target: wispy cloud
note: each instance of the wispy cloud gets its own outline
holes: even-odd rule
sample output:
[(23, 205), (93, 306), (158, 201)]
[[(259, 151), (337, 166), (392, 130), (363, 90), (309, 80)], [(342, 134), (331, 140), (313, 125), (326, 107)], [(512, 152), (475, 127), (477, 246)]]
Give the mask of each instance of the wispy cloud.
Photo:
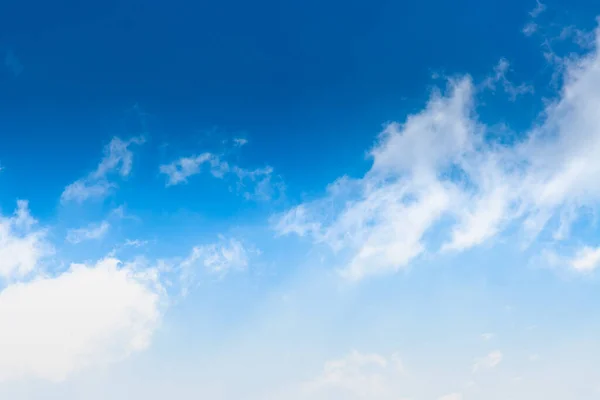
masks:
[(539, 15), (546, 11), (546, 5), (538, 0), (536, 0), (536, 4), (535, 8), (530, 11), (529, 14), (531, 16), (531, 20), (523, 27), (522, 31), (525, 36), (531, 36), (538, 31), (539, 27), (538, 23), (536, 21)]
[[(326, 197), (303, 203), (273, 219), (273, 226), (279, 234), (295, 233), (311, 237), (317, 243), (326, 244), (343, 256), (342, 276), (355, 280), (371, 275), (395, 271), (406, 266), (425, 251), (462, 251), (492, 240), (517, 222), (522, 243), (529, 243), (542, 232), (553, 227), (554, 222), (567, 212), (575, 215), (562, 221), (561, 235), (568, 232), (567, 226), (586, 208), (600, 202), (600, 191), (596, 182), (600, 169), (597, 153), (600, 148), (600, 116), (587, 106), (600, 101), (600, 55), (596, 47), (592, 52), (570, 63), (564, 74), (564, 86), (559, 97), (545, 108), (543, 121), (532, 129), (521, 134), (516, 144), (507, 145), (488, 141), (487, 132), (491, 129), (477, 119), (475, 109), (477, 93), (470, 77), (450, 80), (446, 95), (435, 91), (424, 110), (408, 117), (404, 123), (389, 123), (370, 152), (372, 167), (360, 178), (342, 177), (329, 186)], [(434, 226), (443, 229), (449, 235), (440, 248), (432, 248), (424, 237)], [(496, 72), (506, 71), (503, 63)]]
[(395, 394), (395, 385), (405, 372), (404, 367), (398, 355), (394, 354), (389, 357), (374, 353), (362, 353), (355, 350), (342, 358), (326, 362), (321, 375), (306, 385), (309, 394), (313, 396), (321, 391), (333, 389), (342, 391), (347, 396), (356, 396), (360, 398), (387, 398)]
[(238, 271), (246, 271), (252, 258), (260, 254), (259, 250), (252, 246), (248, 245), (236, 238), (219, 235), (218, 241), (212, 243), (204, 244), (193, 247), (189, 255), (179, 262), (172, 261), (168, 264), (176, 265), (175, 269), (179, 272), (181, 284), (181, 292), (184, 296), (203, 273), (222, 278), (231, 272)]
[(538, 30), (538, 26), (536, 22), (530, 21), (523, 27), (522, 31), (525, 36), (531, 36)]
[(235, 147), (241, 147), (247, 144), (248, 142), (248, 140), (244, 138), (234, 138), (233, 141)]
[(91, 224), (86, 227), (74, 229), (69, 230), (66, 237), (67, 241), (73, 244), (77, 244), (89, 240), (97, 240), (103, 238), (108, 232), (110, 228), (110, 224), (106, 221), (102, 221), (101, 223), (97, 224)]
[(483, 86), (495, 91), (497, 83), (501, 85), (504, 91), (509, 97), (510, 101), (515, 101), (518, 96), (526, 94), (534, 94), (534, 88), (530, 85), (523, 83), (516, 85), (511, 82), (506, 76), (506, 75), (510, 68), (509, 62), (505, 59), (501, 59), (495, 67), (494, 70), (494, 75), (484, 80)]
[(218, 242), (213, 244), (197, 246), (193, 248), (191, 253), (181, 264), (183, 268), (188, 269), (200, 266), (210, 273), (219, 274), (224, 274), (233, 269), (242, 270), (248, 268), (249, 252), (240, 240), (233, 238), (226, 238), (221, 236)]
[(496, 350), (491, 352), (486, 356), (475, 361), (472, 368), (473, 374), (487, 369), (493, 369), (502, 362), (503, 358), (503, 354), (498, 350)]
[(252, 169), (248, 169), (233, 165), (212, 153), (206, 152), (201, 154), (188, 157), (182, 157), (168, 164), (161, 165), (159, 169), (161, 173), (167, 176), (166, 187), (186, 183), (189, 177), (200, 174), (205, 165), (212, 176), (219, 179), (226, 179), (234, 182), (237, 190), (243, 194), (246, 199), (267, 200), (271, 199), (279, 194), (283, 191), (283, 185), (279, 179), (274, 176), (272, 167), (267, 166), (263, 168)]
[(168, 179), (166, 185), (171, 186), (186, 183), (188, 177), (201, 173), (201, 168), (205, 163), (209, 166), (211, 174), (215, 177), (222, 178), (230, 169), (229, 165), (226, 161), (221, 161), (219, 157), (211, 153), (203, 153), (199, 155), (188, 157), (182, 157), (175, 161), (169, 164), (164, 164), (159, 167), (160, 172), (167, 175)]
[(116, 188), (116, 184), (110, 181), (110, 175), (116, 174), (122, 177), (126, 177), (131, 173), (133, 155), (129, 148), (132, 144), (140, 144), (144, 143), (144, 137), (135, 137), (125, 141), (115, 137), (111, 141), (104, 149), (104, 156), (96, 169), (85, 177), (74, 182), (66, 187), (61, 196), (61, 202), (65, 203), (73, 201), (79, 203), (93, 198), (100, 199), (106, 197), (112, 189)]
[(141, 240), (137, 239), (133, 240), (129, 239), (126, 239), (124, 246), (136, 247), (137, 248), (142, 247), (148, 244), (150, 242), (146, 240)]
[(532, 18), (536, 18), (542, 13), (546, 10), (547, 6), (543, 3), (538, 0), (536, 0), (536, 5), (534, 9), (529, 13)]

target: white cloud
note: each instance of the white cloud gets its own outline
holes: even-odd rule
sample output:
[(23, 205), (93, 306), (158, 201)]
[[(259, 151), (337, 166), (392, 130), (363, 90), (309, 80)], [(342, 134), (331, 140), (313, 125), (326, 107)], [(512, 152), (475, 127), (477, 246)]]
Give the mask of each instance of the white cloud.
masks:
[(235, 238), (227, 238), (220, 235), (218, 241), (214, 243), (195, 246), (187, 257), (178, 263), (171, 261), (170, 264), (178, 265), (182, 287), (181, 290), (183, 295), (187, 294), (188, 288), (192, 286), (200, 273), (204, 272), (221, 278), (233, 271), (243, 271), (248, 268), (251, 257), (260, 254), (260, 250), (247, 246), (241, 241)]
[(138, 216), (131, 214), (130, 213), (126, 211), (126, 209), (125, 205), (121, 205), (117, 207), (113, 209), (112, 209), (109, 215), (116, 218), (121, 219), (128, 220), (132, 220), (140, 222), (141, 220)]
[(7, 278), (21, 278), (26, 276), (33, 271), (40, 260), (53, 253), (53, 248), (46, 240), (46, 231), (43, 229), (33, 229), (38, 222), (29, 215), (28, 201), (17, 201), (17, 209), (13, 216), (7, 217), (0, 216), (0, 277)]
[(106, 221), (103, 221), (99, 224), (91, 224), (84, 228), (72, 229), (68, 231), (66, 239), (69, 243), (77, 244), (87, 240), (95, 240), (103, 238), (106, 234), (110, 228), (110, 224)]
[[(167, 305), (168, 296), (165, 288), (171, 284), (170, 279), (179, 277), (198, 264), (209, 272), (222, 275), (233, 269), (245, 269), (248, 265), (249, 256), (258, 252), (246, 247), (238, 240), (221, 238), (218, 243), (196, 247), (178, 270), (161, 261), (152, 263), (140, 257), (126, 264), (111, 256), (93, 264), (71, 263), (66, 270), (57, 264), (51, 269), (42, 268), (41, 260), (54, 251), (46, 239), (45, 229), (37, 229), (37, 221), (29, 214), (27, 201), (19, 201), (14, 215), (0, 218), (0, 276), (6, 278), (5, 286), (0, 287), (0, 382), (33, 379), (61, 382), (89, 368), (106, 367), (148, 347)], [(73, 242), (102, 237), (108, 228), (108, 223), (104, 222), (95, 226), (71, 231), (68, 239)], [(142, 241), (128, 241), (125, 245), (142, 246)]]
[(130, 144), (143, 144), (146, 140), (142, 137), (135, 137), (123, 142), (120, 138), (114, 137), (104, 150), (104, 156), (97, 168), (92, 174), (91, 177), (98, 179), (102, 179), (112, 172), (117, 171), (120, 176), (125, 177), (131, 173), (133, 155), (129, 148)]
[(481, 338), (485, 341), (489, 341), (493, 339), (495, 335), (492, 333), (483, 333), (481, 336)]
[(342, 358), (326, 362), (322, 372), (320, 376), (306, 385), (309, 392), (315, 392), (330, 389), (341, 390), (347, 394), (361, 398), (373, 399), (386, 397), (390, 394), (393, 385), (404, 373), (404, 368), (398, 356), (394, 355), (387, 357), (374, 353), (361, 353), (357, 351), (354, 351)]
[[(546, 106), (539, 124), (521, 134), (516, 144), (506, 145), (490, 141), (486, 136), (490, 128), (478, 121), (475, 110), (477, 92), (469, 77), (449, 81), (448, 93), (434, 92), (424, 110), (408, 117), (403, 124), (392, 123), (387, 126), (370, 152), (372, 167), (360, 178), (342, 177), (332, 184), (324, 197), (300, 205), (273, 219), (273, 226), (279, 234), (298, 234), (330, 246), (341, 258), (343, 276), (355, 280), (370, 275), (396, 271), (427, 251), (461, 251), (491, 241), (510, 227), (520, 228), (520, 235), (511, 235), (529, 243), (560, 219), (559, 236), (569, 241), (574, 234), (568, 230), (581, 211), (600, 203), (600, 187), (596, 183), (600, 172), (600, 116), (595, 107), (600, 103), (600, 54), (596, 48), (588, 54), (570, 62), (564, 72), (564, 84), (557, 98)], [(434, 248), (425, 238), (435, 226), (448, 238), (439, 248)], [(501, 81), (508, 64), (501, 64), (496, 70), (496, 78)]]
[(529, 22), (523, 27), (522, 31), (525, 36), (532, 36), (538, 29), (538, 25), (534, 22)]
[(249, 260), (249, 256), (250, 250), (246, 249), (242, 242), (234, 238), (230, 238), (220, 237), (219, 242), (207, 245), (197, 246), (193, 248), (191, 253), (181, 264), (185, 269), (200, 265), (208, 272), (218, 274), (224, 274), (233, 269), (242, 270), (247, 268)]
[(60, 197), (62, 202), (74, 201), (78, 203), (81, 203), (90, 198), (101, 198), (106, 197), (113, 188), (115, 188), (115, 185), (106, 181), (90, 182), (85, 179), (80, 179), (67, 186)]
[(518, 85), (513, 84), (506, 76), (510, 69), (510, 63), (505, 59), (501, 59), (495, 67), (494, 70), (494, 75), (488, 78), (484, 81), (483, 86), (495, 91), (497, 83), (501, 84), (504, 91), (509, 97), (510, 101), (515, 101), (518, 96), (525, 94), (533, 94), (534, 90), (532, 86), (522, 83)]
[(239, 191), (243, 193), (245, 198), (249, 200), (255, 199), (258, 200), (268, 200), (273, 198), (284, 190), (284, 185), (280, 182), (273, 182), (273, 169), (269, 166), (252, 170), (250, 170), (234, 166), (231, 171), (238, 177), (237, 186)]
[(129, 246), (138, 248), (146, 245), (150, 242), (146, 240), (133, 239), (135, 240), (127, 239), (126, 240), (123, 246)]
[(573, 26), (567, 26), (561, 30), (558, 40), (565, 40), (569, 39), (578, 46), (583, 49), (592, 49), (594, 46), (595, 36), (593, 31), (584, 31), (577, 28)]
[(221, 177), (225, 170), (229, 169), (227, 162), (221, 162), (218, 157), (210, 153), (204, 153), (199, 155), (190, 157), (183, 157), (169, 164), (161, 165), (159, 168), (161, 173), (166, 174), (168, 178), (166, 186), (176, 185), (187, 182), (187, 178), (200, 173), (201, 171), (201, 166), (206, 163), (211, 166), (211, 171), (215, 177)]
[(273, 183), (273, 169), (269, 166), (252, 170), (246, 169), (235, 165), (231, 165), (226, 161), (222, 160), (220, 156), (207, 152), (201, 154), (188, 157), (182, 157), (168, 164), (160, 165), (159, 171), (167, 176), (166, 186), (170, 186), (187, 183), (189, 177), (202, 173), (202, 167), (206, 165), (211, 174), (216, 178), (224, 179), (230, 177), (235, 177), (235, 184), (238, 191), (242, 192), (247, 199), (267, 200), (272, 198), (283, 189), (282, 184), (278, 182)]
[(234, 138), (233, 140), (235, 148), (236, 147), (241, 147), (247, 144), (248, 142), (248, 140), (244, 138)]
[(487, 369), (492, 369), (496, 367), (496, 366), (500, 364), (503, 358), (503, 354), (498, 350), (496, 350), (491, 352), (486, 356), (475, 361), (472, 369), (473, 373), (479, 372), (479, 371)]
[(536, 7), (529, 13), (533, 19), (537, 17), (546, 10), (547, 6), (543, 3), (538, 0), (536, 0)]
[(55, 277), (39, 277), (25, 283), (11, 284), (0, 292), (0, 375), (0, 381), (27, 378), (36, 378), (58, 382), (83, 369), (110, 364), (148, 347), (152, 334), (160, 320), (161, 289), (151, 271), (139, 272), (133, 264), (121, 266), (117, 259), (105, 259), (92, 266), (73, 264), (68, 270)]
[(67, 186), (61, 196), (61, 202), (65, 203), (72, 201), (81, 203), (89, 199), (96, 198), (100, 199), (105, 197), (117, 186), (109, 180), (109, 176), (115, 173), (122, 177), (126, 177), (131, 173), (133, 155), (128, 146), (134, 144), (140, 144), (144, 143), (144, 137), (135, 137), (125, 141), (121, 140), (120, 138), (114, 137), (104, 150), (104, 156), (95, 171)]
[(569, 262), (570, 266), (575, 270), (579, 272), (589, 272), (595, 270), (600, 264), (600, 247), (595, 248), (587, 246), (585, 246), (578, 250), (573, 258)]
[(584, 245), (563, 252), (566, 254), (559, 253), (553, 249), (546, 248), (541, 251), (539, 256), (532, 259), (532, 264), (540, 266), (564, 270), (569, 270), (581, 274), (586, 274), (591, 273), (597, 269), (600, 265), (600, 247), (595, 247)]

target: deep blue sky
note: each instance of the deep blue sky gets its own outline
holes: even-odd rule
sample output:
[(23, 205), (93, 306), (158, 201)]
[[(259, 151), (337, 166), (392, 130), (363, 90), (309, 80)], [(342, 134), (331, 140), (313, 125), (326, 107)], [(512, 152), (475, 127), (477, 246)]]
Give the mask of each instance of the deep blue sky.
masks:
[[(57, 198), (60, 186), (53, 183), (70, 181), (95, 165), (99, 149), (114, 135), (130, 136), (144, 130), (133, 107), (136, 103), (146, 114), (145, 132), (158, 150), (149, 163), (168, 161), (183, 150), (205, 147), (206, 131), (250, 137), (253, 148), (242, 155), (247, 164), (261, 165), (267, 162), (291, 184), (287, 195), (294, 197), (322, 186), (344, 173), (358, 174), (366, 167), (358, 162), (385, 121), (400, 120), (409, 112), (420, 109), (427, 97), (433, 71), (451, 75), (468, 72), (478, 79), (489, 73), (500, 57), (512, 60), (515, 80), (535, 81), (544, 64), (538, 41), (526, 39), (520, 31), (535, 3), (520, 1), (485, 2), (472, 0), (426, 2), (370, 1), (269, 1), (247, 2), (230, 0), (216, 2), (168, 1), (70, 1), (43, 2), (27, 0), (0, 3), (0, 48), (14, 53), (25, 68), (17, 78), (5, 70), (0, 78), (0, 130), (5, 148), (0, 153), (4, 165), (17, 164), (25, 148), (40, 179), (34, 190), (25, 178), (32, 172), (19, 168), (23, 175), (7, 177), (12, 196), (29, 198), (34, 205), (45, 196)], [(593, 14), (592, 2), (574, 1), (557, 17), (548, 11), (547, 20), (559, 19), (563, 25)], [(539, 103), (519, 104), (519, 117), (527, 121), (538, 109)], [(154, 170), (145, 177), (150, 183), (156, 178)]]

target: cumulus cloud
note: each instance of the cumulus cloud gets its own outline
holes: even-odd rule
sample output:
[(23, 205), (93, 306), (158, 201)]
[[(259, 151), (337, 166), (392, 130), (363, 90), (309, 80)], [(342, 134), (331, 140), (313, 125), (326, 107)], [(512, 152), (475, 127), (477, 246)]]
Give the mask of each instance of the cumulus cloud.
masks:
[[(33, 379), (61, 382), (86, 369), (106, 366), (124, 359), (147, 348), (166, 308), (169, 294), (167, 290), (172, 279), (186, 276), (198, 266), (210, 273), (222, 276), (231, 270), (247, 268), (250, 256), (258, 251), (242, 244), (239, 240), (222, 237), (216, 243), (198, 246), (181, 263), (181, 268), (173, 269), (171, 265), (162, 261), (153, 262), (140, 257), (126, 263), (110, 256), (95, 263), (72, 263), (65, 269), (58, 263), (53, 264), (53, 268), (42, 268), (41, 260), (53, 252), (52, 246), (46, 241), (46, 230), (37, 227), (38, 223), (30, 214), (27, 201), (19, 201), (17, 209), (11, 217), (0, 216), (0, 276), (6, 279), (0, 291), (0, 382)], [(103, 236), (108, 229), (108, 222), (70, 231), (67, 239), (74, 243)], [(128, 241), (126, 245), (138, 247), (145, 243), (140, 241)]]
[(117, 259), (105, 259), (93, 265), (72, 264), (68, 270), (54, 277), (38, 277), (27, 282), (11, 284), (0, 292), (0, 367), (0, 381), (28, 378), (36, 378), (58, 382), (83, 369), (109, 364), (148, 347), (152, 335), (159, 321), (162, 290), (152, 271), (139, 272), (134, 264), (121, 265)]
[(14, 214), (9, 217), (0, 216), (0, 277), (7, 279), (22, 278), (31, 273), (43, 258), (53, 253), (53, 248), (46, 239), (46, 230), (41, 228), (36, 229), (37, 222), (30, 214), (27, 201), (21, 200), (17, 202), (17, 208)]
[[(342, 177), (329, 186), (325, 196), (299, 205), (273, 218), (273, 226), (278, 234), (296, 234), (309, 237), (316, 243), (330, 246), (341, 258), (343, 276), (355, 280), (371, 275), (397, 271), (425, 252), (463, 251), (490, 241), (512, 226), (518, 228), (515, 236), (524, 243), (531, 242), (547, 229), (561, 230), (558, 237), (573, 238), (568, 228), (585, 209), (597, 205), (600, 200), (600, 187), (596, 182), (600, 172), (600, 116), (596, 107), (600, 102), (600, 55), (597, 45), (593, 51), (570, 62), (564, 72), (563, 86), (555, 100), (548, 103), (541, 116), (540, 122), (521, 134), (515, 144), (503, 144), (488, 140), (490, 128), (477, 119), (476, 108), (478, 91), (469, 76), (449, 80), (447, 92), (434, 91), (425, 108), (400, 123), (388, 124), (369, 153), (372, 161), (370, 169), (360, 178)], [(436, 227), (446, 235), (441, 247), (432, 247), (425, 235)]]
[(61, 202), (65, 203), (71, 201), (80, 203), (93, 198), (100, 199), (105, 197), (116, 187), (115, 183), (110, 181), (110, 176), (114, 174), (118, 175), (122, 177), (126, 177), (130, 174), (132, 166), (133, 155), (129, 147), (133, 144), (140, 144), (144, 143), (144, 137), (135, 137), (125, 141), (121, 140), (120, 138), (114, 137), (104, 150), (104, 155), (97, 168), (85, 177), (78, 180), (67, 186), (64, 190), (61, 196)]
[(486, 356), (475, 361), (472, 370), (474, 374), (483, 370), (492, 369), (501, 363), (503, 356), (502, 351), (496, 350), (491, 352)]
[[(159, 169), (161, 173), (167, 176), (166, 187), (170, 186), (187, 183), (189, 177), (196, 175), (201, 173), (204, 166), (210, 172), (213, 177), (233, 181), (238, 191), (242, 193), (246, 199), (268, 200), (274, 197), (283, 190), (283, 185), (273, 174), (273, 170), (269, 165), (263, 168), (247, 169), (230, 163), (222, 159), (222, 157), (209, 152), (206, 152), (201, 154), (188, 157), (182, 157), (168, 164), (161, 165)], [(242, 138), (235, 142), (236, 147), (240, 147), (246, 143)]]
[(68, 231), (66, 239), (69, 243), (77, 244), (87, 240), (95, 240), (103, 238), (108, 232), (110, 228), (110, 224), (106, 221), (103, 221), (99, 224), (91, 224), (86, 227), (82, 228), (72, 229)]

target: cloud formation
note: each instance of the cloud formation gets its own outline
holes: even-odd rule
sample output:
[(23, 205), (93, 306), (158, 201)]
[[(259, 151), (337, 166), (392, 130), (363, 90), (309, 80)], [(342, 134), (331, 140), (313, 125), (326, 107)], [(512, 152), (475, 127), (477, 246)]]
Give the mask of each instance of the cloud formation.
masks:
[[(0, 382), (34, 378), (56, 382), (61, 382), (86, 369), (101, 367), (123, 360), (133, 353), (147, 349), (165, 311), (169, 297), (167, 283), (180, 278), (186, 284), (191, 284), (198, 269), (222, 277), (232, 270), (245, 270), (252, 255), (257, 254), (257, 250), (246, 246), (238, 239), (221, 237), (215, 243), (196, 246), (175, 270), (159, 260), (154, 262), (139, 257), (125, 263), (111, 255), (94, 263), (70, 263), (66, 269), (56, 259), (48, 269), (41, 262), (55, 250), (46, 237), (46, 229), (38, 228), (37, 221), (30, 215), (27, 201), (19, 201), (15, 213), (9, 217), (0, 216), (0, 278), (5, 278), (0, 293)], [(107, 233), (110, 225), (104, 222), (69, 231), (66, 239), (72, 243), (101, 238)], [(126, 245), (134, 247), (143, 246), (143, 241), (127, 241)], [(107, 169), (115, 168), (112, 163)]]
[(539, 26), (535, 21), (539, 16), (541, 14), (546, 11), (547, 7), (546, 4), (542, 3), (538, 0), (536, 0), (536, 6), (529, 13), (531, 20), (527, 22), (522, 31), (525, 36), (531, 36), (538, 30)]
[[(372, 160), (371, 168), (360, 178), (341, 177), (329, 186), (323, 198), (301, 204), (274, 218), (273, 225), (278, 234), (295, 234), (312, 238), (315, 243), (326, 244), (341, 256), (342, 275), (354, 281), (370, 275), (397, 271), (425, 252), (463, 251), (493, 240), (508, 228), (518, 227), (521, 243), (530, 242), (548, 229), (561, 234), (555, 235), (568, 243), (575, 233), (569, 229), (585, 209), (596, 206), (600, 200), (600, 189), (596, 182), (600, 172), (600, 116), (596, 107), (600, 102), (600, 56), (597, 45), (593, 51), (570, 62), (564, 71), (563, 86), (558, 97), (544, 108), (540, 123), (518, 136), (516, 143), (507, 145), (488, 140), (490, 128), (478, 120), (476, 110), (478, 92), (469, 76), (450, 80), (446, 92), (434, 91), (424, 110), (407, 118), (405, 122), (388, 124), (369, 153)], [(435, 247), (424, 238), (435, 226), (445, 233), (443, 244)]]
[(584, 246), (576, 252), (575, 256), (570, 260), (570, 264), (573, 269), (577, 271), (584, 272), (590, 272), (596, 269), (600, 264), (600, 247), (593, 248), (588, 246)]
[(394, 393), (393, 386), (404, 373), (404, 368), (399, 356), (395, 354), (387, 357), (374, 353), (364, 353), (353, 351), (342, 358), (326, 362), (321, 375), (306, 385), (309, 394), (315, 395), (319, 393), (342, 394), (351, 398), (379, 399), (391, 397)]
[(510, 64), (507, 59), (502, 58), (494, 68), (494, 75), (488, 78), (483, 82), (483, 86), (492, 90), (496, 90), (497, 85), (500, 84), (505, 93), (508, 95), (511, 101), (515, 101), (520, 96), (526, 94), (533, 94), (534, 90), (533, 86), (523, 83), (516, 85), (509, 80), (506, 76), (510, 69)]
[(66, 237), (67, 241), (73, 244), (77, 244), (87, 240), (95, 240), (103, 238), (108, 232), (110, 228), (110, 224), (106, 221), (102, 221), (101, 223), (97, 224), (91, 224), (86, 227), (74, 229), (69, 230)]
[(9, 217), (0, 216), (0, 277), (9, 280), (23, 278), (31, 273), (43, 258), (53, 253), (53, 248), (46, 239), (46, 230), (41, 228), (36, 229), (37, 222), (30, 214), (27, 201), (21, 200), (17, 202), (17, 208), (14, 214)]
[(240, 241), (234, 238), (230, 238), (220, 237), (220, 242), (211, 244), (193, 247), (191, 254), (181, 264), (186, 268), (196, 265), (200, 265), (210, 273), (223, 274), (227, 273), (230, 269), (245, 269), (248, 265), (248, 251)]
[[(214, 178), (232, 181), (235, 186), (237, 191), (243, 194), (246, 199), (267, 200), (271, 199), (281, 193), (283, 189), (283, 185), (278, 178), (273, 176), (273, 169), (269, 166), (253, 169), (248, 169), (233, 165), (221, 158), (223, 157), (209, 152), (187, 157), (182, 157), (168, 164), (161, 165), (159, 169), (161, 173), (167, 176), (166, 187), (187, 183), (189, 177), (196, 175), (201, 173), (204, 165)], [(242, 146), (246, 143), (243, 139), (236, 139), (235, 144), (238, 148)]]
[(219, 240), (213, 243), (200, 245), (193, 247), (189, 255), (179, 262), (168, 262), (172, 265), (178, 265), (175, 269), (179, 271), (182, 286), (181, 290), (183, 295), (187, 294), (189, 288), (196, 282), (198, 277), (201, 273), (205, 273), (222, 278), (232, 271), (243, 271), (248, 268), (251, 258), (259, 254), (259, 250), (245, 244), (236, 238), (219, 235)]
[(502, 351), (496, 350), (491, 352), (486, 356), (475, 361), (472, 368), (473, 374), (487, 369), (493, 369), (502, 362), (503, 356)]
[(546, 10), (547, 6), (543, 3), (538, 0), (536, 0), (536, 5), (534, 9), (528, 14), (530, 14), (532, 18), (536, 18), (542, 13)]
[(104, 150), (104, 155), (95, 171), (67, 186), (62, 193), (61, 198), (62, 203), (72, 202), (81, 203), (89, 199), (101, 199), (107, 196), (113, 188), (117, 185), (109, 179), (111, 175), (116, 174), (121, 177), (126, 177), (130, 174), (132, 166), (133, 155), (129, 147), (133, 144), (143, 144), (145, 140), (143, 137), (135, 137), (123, 142), (119, 137), (114, 137)]
[(72, 264), (68, 270), (54, 277), (39, 276), (27, 282), (11, 284), (0, 292), (0, 353), (0, 381), (27, 378), (36, 378), (58, 382), (83, 369), (109, 364), (148, 347), (152, 335), (159, 321), (162, 290), (152, 271), (138, 271), (135, 264), (121, 264), (117, 259), (105, 259), (93, 265)]

